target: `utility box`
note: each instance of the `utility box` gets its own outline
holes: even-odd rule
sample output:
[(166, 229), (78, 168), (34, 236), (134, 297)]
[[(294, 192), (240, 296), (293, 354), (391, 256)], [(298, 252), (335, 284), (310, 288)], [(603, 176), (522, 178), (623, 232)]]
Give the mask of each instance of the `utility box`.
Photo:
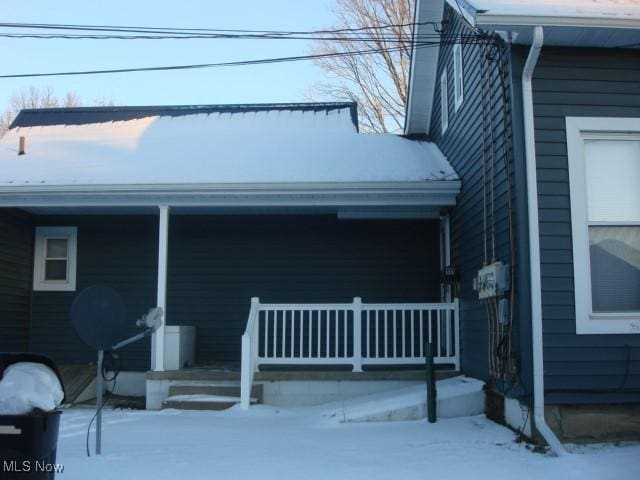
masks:
[(167, 370), (178, 370), (195, 363), (195, 338), (196, 326), (179, 326), (167, 325), (165, 328), (165, 349), (164, 368)]
[(501, 262), (495, 262), (486, 266), (479, 270), (477, 276), (474, 280), (474, 288), (478, 293), (480, 299), (496, 297), (500, 295), (509, 289), (509, 270), (508, 265)]

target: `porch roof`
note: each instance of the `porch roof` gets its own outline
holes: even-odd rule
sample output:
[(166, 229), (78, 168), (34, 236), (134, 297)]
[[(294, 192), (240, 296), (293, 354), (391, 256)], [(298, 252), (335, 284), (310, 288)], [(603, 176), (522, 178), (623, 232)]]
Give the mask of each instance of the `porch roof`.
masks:
[[(326, 104), (79, 108), (28, 110), (22, 112), (0, 142), (0, 205), (34, 205), (55, 203), (69, 205), (76, 201), (91, 204), (143, 204), (160, 202), (198, 204), (197, 198), (207, 205), (215, 199), (263, 196), (288, 196), (295, 204), (294, 197), (313, 195), (317, 198), (354, 192), (368, 194), (371, 202), (378, 193), (419, 194), (422, 203), (432, 205), (452, 205), (459, 190), (459, 178), (444, 156), (434, 144), (393, 135), (360, 134), (354, 121), (355, 104)], [(25, 154), (18, 155), (20, 137), (24, 137)]]

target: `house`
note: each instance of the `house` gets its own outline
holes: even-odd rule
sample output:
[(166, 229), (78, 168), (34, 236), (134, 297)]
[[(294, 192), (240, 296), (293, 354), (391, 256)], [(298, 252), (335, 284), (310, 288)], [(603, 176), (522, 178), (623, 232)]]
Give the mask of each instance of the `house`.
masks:
[[(461, 181), (434, 143), (391, 135), (363, 135), (358, 132), (356, 105), (351, 103), (303, 104), (75, 108), (22, 110), (0, 143), (0, 226), (0, 350), (30, 350), (50, 354), (59, 365), (94, 363), (96, 353), (82, 343), (70, 324), (69, 311), (75, 296), (90, 285), (110, 285), (123, 297), (131, 329), (122, 336), (135, 333), (134, 321), (151, 307), (161, 306), (165, 313), (165, 325), (155, 333), (151, 342), (138, 342), (123, 350), (117, 391), (147, 393), (147, 408), (160, 408), (168, 398), (215, 381), (219, 392), (237, 394), (242, 354), (246, 406), (253, 381), (269, 383), (263, 393), (266, 401), (283, 404), (317, 402), (343, 395), (380, 389), (379, 379), (400, 384), (423, 382), (424, 372), (379, 372), (380, 368), (424, 364), (424, 341), (429, 338), (437, 344), (436, 361), (457, 371), (459, 357), (456, 303), (441, 286), (441, 267), (448, 262), (446, 217), (440, 214), (455, 204)], [(302, 383), (287, 389), (272, 367), (298, 368), (286, 377)], [(310, 369), (334, 369), (320, 376), (324, 383), (311, 389), (303, 382), (321, 375)]]
[(461, 372), (489, 382), (488, 414), (530, 434), (533, 425), (558, 452), (562, 452), (556, 436), (564, 440), (635, 436), (640, 430), (640, 189), (640, 1), (545, 0), (418, 0), (405, 135), (434, 142), (461, 178), (461, 190), (456, 206), (450, 210), (451, 260), (459, 272)]

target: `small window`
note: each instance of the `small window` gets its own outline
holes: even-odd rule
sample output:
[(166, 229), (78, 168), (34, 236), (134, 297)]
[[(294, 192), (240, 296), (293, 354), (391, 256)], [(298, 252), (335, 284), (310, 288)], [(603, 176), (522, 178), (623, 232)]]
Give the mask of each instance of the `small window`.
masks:
[(77, 227), (36, 227), (35, 249), (34, 256), (34, 279), (33, 290), (74, 291), (76, 286)]
[(448, 82), (447, 73), (445, 69), (441, 76), (440, 86), (441, 106), (441, 130), (443, 134), (447, 130), (448, 126), (449, 117), (448, 94)]
[(567, 131), (573, 247), (577, 333), (640, 333), (640, 191), (636, 185), (640, 175), (640, 119), (590, 118), (568, 117)]
[(457, 112), (463, 102), (464, 97), (463, 88), (463, 69), (462, 44), (455, 44), (453, 48), (453, 54), (454, 60), (453, 64), (454, 68), (454, 101), (455, 111)]

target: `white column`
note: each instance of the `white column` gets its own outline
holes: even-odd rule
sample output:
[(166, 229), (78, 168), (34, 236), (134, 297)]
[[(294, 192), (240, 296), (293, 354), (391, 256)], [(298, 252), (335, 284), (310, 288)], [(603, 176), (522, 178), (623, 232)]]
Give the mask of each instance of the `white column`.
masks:
[(166, 312), (166, 296), (167, 274), (168, 243), (169, 223), (169, 206), (163, 205), (159, 207), (159, 225), (158, 248), (158, 266), (157, 289), (157, 306), (162, 308), (164, 314), (162, 326), (155, 331), (152, 340), (152, 369), (156, 371), (164, 371), (165, 338)]
[(362, 350), (361, 346), (362, 338), (362, 303), (360, 297), (354, 297), (353, 302), (353, 308), (354, 333), (353, 356), (353, 372), (362, 372)]

